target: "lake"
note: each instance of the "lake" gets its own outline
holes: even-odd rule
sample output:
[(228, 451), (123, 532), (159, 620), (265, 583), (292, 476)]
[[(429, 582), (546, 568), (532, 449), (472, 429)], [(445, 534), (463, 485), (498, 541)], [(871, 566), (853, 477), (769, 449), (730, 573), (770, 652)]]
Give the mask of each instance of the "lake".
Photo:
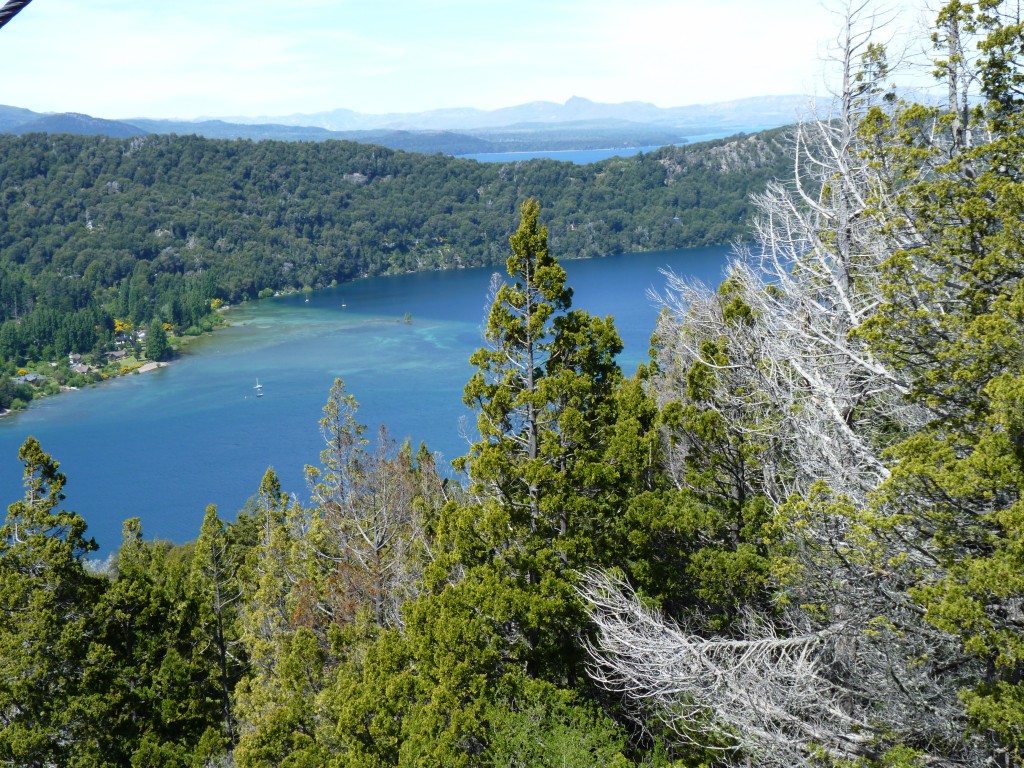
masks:
[(582, 150), (549, 150), (494, 152), (457, 155), (457, 157), (465, 159), (472, 159), (482, 162), (515, 162), (541, 158), (549, 159), (581, 165), (593, 163), (616, 157), (630, 157), (642, 153), (649, 153), (660, 149), (662, 145), (652, 145), (650, 146), (596, 149)]
[[(581, 165), (593, 163), (616, 157), (630, 157), (642, 153), (650, 153), (656, 151), (666, 145), (652, 145), (648, 146), (611, 148), (581, 150), (543, 150), (496, 152), (456, 155), (460, 158), (472, 159), (482, 162), (516, 162), (539, 158), (544, 158)], [(681, 141), (690, 144), (726, 137), (737, 134), (741, 129), (737, 128), (710, 133), (681, 137)]]
[[(226, 313), (232, 325), (193, 343), (188, 353), (159, 371), (121, 378), (33, 403), (27, 411), (0, 419), (0, 503), (4, 508), (22, 496), (18, 447), (32, 434), (68, 475), (65, 507), (83, 514), (104, 556), (119, 547), (123, 519), (141, 517), (145, 536), (184, 542), (197, 536), (206, 504), (217, 503), (222, 517), (230, 520), (256, 491), (266, 467), (273, 466), (285, 490), (306, 501), (303, 465), (317, 462), (322, 443), (317, 423), (334, 377), (341, 377), (360, 404), (359, 418), (371, 436), (379, 424), (387, 424), (395, 438), (423, 442), (440, 455), (442, 466), (466, 451), (467, 443), (460, 433), (460, 420), (472, 430), (472, 417), (461, 401), (462, 388), (471, 374), (468, 356), (481, 345), (489, 281), (496, 267), (365, 279), (306, 295), (297, 294), (247, 304)], [(614, 317), (626, 347), (619, 362), (628, 374), (645, 359), (658, 308), (647, 292), (664, 287), (663, 268), (717, 285), (729, 249), (707, 248), (564, 261), (576, 308)], [(257, 379), (265, 396), (254, 397)]]
[[(456, 155), (460, 158), (472, 159), (482, 162), (516, 162), (539, 158), (551, 159), (581, 165), (594, 163), (616, 157), (630, 157), (642, 153), (651, 153), (667, 145), (651, 145), (649, 146), (612, 148), (581, 150), (543, 150), (496, 152)], [(709, 133), (686, 135), (681, 136), (679, 146), (734, 136), (740, 133), (752, 133), (777, 127), (775, 124), (762, 126), (735, 126)]]

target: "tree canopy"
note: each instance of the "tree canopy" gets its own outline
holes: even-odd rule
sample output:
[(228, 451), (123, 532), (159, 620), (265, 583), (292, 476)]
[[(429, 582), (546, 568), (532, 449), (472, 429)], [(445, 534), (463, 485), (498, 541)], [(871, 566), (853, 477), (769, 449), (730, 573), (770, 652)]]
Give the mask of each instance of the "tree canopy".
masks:
[[(127, 521), (121, 551), (105, 569), (89, 564), (85, 520), (62, 507), (65, 476), (33, 437), (21, 449), (25, 486), (0, 531), (0, 762), (18, 765), (457, 766), (730, 766), (868, 768), (1019, 766), (1024, 762), (1024, 557), (1021, 552), (1024, 475), (1024, 292), (1021, 170), (1024, 165), (1024, 25), (1015, 3), (950, 1), (935, 16), (935, 66), (950, 97), (939, 107), (899, 99), (875, 17), (851, 6), (839, 35), (837, 110), (794, 131), (794, 176), (769, 184), (754, 199), (753, 233), (716, 289), (671, 278), (648, 362), (628, 378), (614, 360), (621, 346), (613, 321), (576, 310), (556, 250), (558, 207), (523, 194), (490, 296), (491, 308), (463, 399), (478, 416), (468, 451), (447, 477), (430, 453), (360, 424), (356, 396), (335, 380), (322, 411), (320, 462), (306, 468), (309, 501), (302, 502), (268, 469), (250, 503), (231, 521), (209, 506), (195, 541), (180, 547), (144, 540), (139, 520)], [(116, 292), (126, 310), (149, 280), (142, 270)]]
[(551, 209), (552, 245), (560, 254), (575, 257), (722, 243), (740, 236), (749, 210), (748, 194), (785, 169), (785, 145), (778, 131), (580, 166), (545, 160), (487, 164), (436, 155), (417, 155), (354, 142), (258, 142), (202, 139), (194, 136), (156, 136), (128, 139), (37, 134), (0, 137), (0, 365), (110, 349), (117, 319), (141, 328), (156, 319), (181, 331), (208, 329), (213, 303), (272, 295), (275, 291), (322, 287), (368, 275), (491, 264), (504, 260), (503, 240), (514, 227), (517, 203), (529, 193), (543, 196)]

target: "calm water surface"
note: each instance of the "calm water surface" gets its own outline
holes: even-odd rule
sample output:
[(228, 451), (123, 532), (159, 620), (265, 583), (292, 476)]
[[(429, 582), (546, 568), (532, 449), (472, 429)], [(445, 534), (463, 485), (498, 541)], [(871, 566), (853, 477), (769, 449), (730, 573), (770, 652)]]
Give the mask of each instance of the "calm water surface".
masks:
[[(462, 158), (472, 159), (482, 162), (511, 162), (524, 161), (536, 158), (545, 158), (582, 165), (597, 162), (615, 157), (630, 157), (642, 153), (654, 152), (666, 145), (648, 145), (650, 146), (579, 150), (565, 150), (476, 153), (456, 156)], [(773, 125), (765, 126), (736, 126), (710, 133), (680, 136), (680, 143), (675, 145), (690, 144), (728, 137), (743, 132), (750, 133), (777, 127)]]
[(482, 162), (513, 162), (524, 161), (537, 158), (543, 158), (583, 165), (597, 162), (615, 157), (630, 157), (642, 153), (649, 153), (658, 150), (663, 145), (652, 145), (650, 146), (613, 148), (582, 150), (567, 150), (494, 152), (459, 155), (457, 157), (476, 160)]
[[(16, 452), (27, 436), (34, 435), (68, 475), (65, 507), (82, 513), (104, 556), (119, 546), (122, 520), (139, 516), (146, 536), (182, 542), (197, 536), (206, 504), (217, 503), (222, 517), (230, 519), (257, 490), (266, 467), (273, 466), (286, 490), (306, 500), (303, 466), (317, 461), (322, 442), (317, 423), (333, 379), (340, 376), (361, 405), (359, 419), (373, 430), (386, 423), (394, 436), (424, 442), (446, 462), (466, 452), (459, 419), (473, 420), (461, 402), (461, 391), (472, 371), (467, 358), (481, 343), (487, 291), (494, 267), (368, 279), (313, 293), (255, 302), (228, 312), (232, 325), (194, 344), (187, 355), (154, 373), (130, 376), (34, 403), (26, 412), (0, 419), (0, 504), (4, 507), (21, 496), (21, 469)], [(708, 248), (562, 262), (574, 291), (574, 306), (600, 315), (613, 314), (626, 348), (619, 361), (628, 374), (645, 359), (658, 308), (646, 293), (663, 288), (662, 268), (718, 284), (728, 249)], [(257, 378), (265, 396), (254, 397)]]

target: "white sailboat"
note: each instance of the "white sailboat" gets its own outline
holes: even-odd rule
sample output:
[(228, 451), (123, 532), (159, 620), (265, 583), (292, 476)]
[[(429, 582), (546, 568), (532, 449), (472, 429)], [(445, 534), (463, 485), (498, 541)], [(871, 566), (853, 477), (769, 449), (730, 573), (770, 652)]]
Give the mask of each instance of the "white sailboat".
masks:
[(263, 386), (259, 382), (258, 377), (254, 388), (256, 391), (256, 397), (263, 397), (263, 390), (262, 392)]

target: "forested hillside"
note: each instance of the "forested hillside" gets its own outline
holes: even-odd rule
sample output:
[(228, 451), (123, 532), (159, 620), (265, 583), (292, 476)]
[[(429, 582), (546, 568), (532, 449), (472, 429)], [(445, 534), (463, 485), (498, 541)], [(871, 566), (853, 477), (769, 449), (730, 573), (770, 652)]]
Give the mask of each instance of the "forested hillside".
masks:
[[(505, 248), (507, 281), (494, 290), (484, 338), (463, 396), (478, 420), (455, 479), (443, 480), (428, 451), (365, 435), (353, 395), (335, 381), (318, 424), (325, 443), (318, 465), (305, 468), (311, 501), (300, 504), (269, 469), (250, 505), (229, 523), (211, 506), (194, 543), (179, 547), (146, 541), (138, 520), (127, 521), (118, 558), (104, 573), (89, 569), (86, 521), (61, 507), (64, 475), (32, 437), (20, 451), (26, 486), (0, 533), (0, 763), (28, 766), (605, 766), (817, 768), (1017, 767), (1024, 764), (1024, 196), (1024, 23), (1014, 2), (944, 5), (932, 29), (937, 73), (951, 99), (941, 108), (896, 99), (876, 17), (850, 12), (841, 31), (835, 119), (799, 126), (794, 175), (757, 195), (750, 242), (717, 290), (675, 282), (653, 337), (653, 360), (628, 379), (614, 360), (622, 346), (612, 321), (575, 310), (538, 200), (526, 198)], [(716, 169), (735, 162), (734, 150), (720, 150)]]
[[(567, 258), (725, 242), (742, 234), (749, 215), (749, 194), (788, 167), (781, 131), (764, 134), (583, 166), (539, 160), (507, 164), (484, 164), (437, 155), (424, 156), (347, 142), (314, 143), (226, 141), (167, 136), (126, 139), (33, 134), (22, 137), (0, 136), (0, 363), (58, 359), (70, 352), (89, 353), (111, 341), (114, 318), (141, 324), (156, 318), (181, 330), (197, 324), (214, 298), (233, 302), (282, 289), (313, 288), (380, 273), (488, 264), (502, 261), (519, 202), (529, 193), (542, 197), (550, 214), (552, 248)], [(75, 313), (88, 313), (88, 321), (76, 321)]]

